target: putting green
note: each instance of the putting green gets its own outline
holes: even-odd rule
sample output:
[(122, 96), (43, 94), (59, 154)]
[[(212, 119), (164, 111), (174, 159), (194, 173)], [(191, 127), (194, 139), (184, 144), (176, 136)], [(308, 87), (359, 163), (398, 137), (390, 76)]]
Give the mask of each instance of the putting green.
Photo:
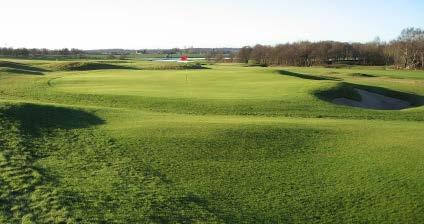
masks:
[(74, 93), (105, 94), (112, 95), (129, 95), (154, 97), (175, 98), (212, 99), (275, 99), (294, 98), (298, 95), (304, 94), (318, 86), (314, 81), (305, 81), (288, 77), (283, 77), (272, 70), (264, 71), (260, 73), (244, 68), (236, 71), (216, 70), (212, 69), (208, 70), (195, 71), (191, 70), (179, 71), (102, 71), (78, 74), (76, 75), (67, 75), (53, 80), (49, 83), (57, 90)]

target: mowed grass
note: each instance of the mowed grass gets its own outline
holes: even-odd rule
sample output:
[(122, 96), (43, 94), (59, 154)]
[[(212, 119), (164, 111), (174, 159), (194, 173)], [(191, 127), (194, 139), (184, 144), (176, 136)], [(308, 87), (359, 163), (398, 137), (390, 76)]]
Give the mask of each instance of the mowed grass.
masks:
[[(355, 75), (350, 73), (367, 73), (358, 67), (342, 73), (340, 69), (316, 68), (262, 68), (237, 65), (216, 65), (200, 70), (113, 69), (88, 71), (43, 71), (43, 76), (4, 72), (0, 76), (0, 219), (2, 223), (44, 223), (48, 222), (89, 223), (373, 223), (421, 223), (424, 219), (424, 152), (422, 146), (424, 139), (424, 109), (421, 102), (424, 94), (423, 72), (400, 73), (373, 68), (375, 77)], [(328, 99), (346, 93), (342, 89), (350, 85), (357, 85), (409, 98), (415, 103), (414, 108), (398, 111), (381, 111), (353, 108), (331, 104)], [(23, 64), (40, 68), (50, 68), (49, 62), (18, 61)], [(144, 62), (130, 61), (133, 67), (142, 67)], [(302, 75), (286, 75), (288, 71)]]
[[(231, 71), (231, 69), (216, 69), (213, 72), (209, 70), (197, 71), (145, 71), (142, 76), (138, 71), (126, 71), (122, 72), (112, 71), (107, 72), (101, 71), (61, 77), (51, 81), (50, 83), (56, 90), (74, 93), (86, 93), (102, 95), (129, 95), (162, 98), (179, 98), (202, 99), (208, 100), (213, 99), (218, 99), (222, 100), (231, 99), (272, 99), (270, 100), (280, 99), (285, 96), (291, 97), (300, 93), (304, 93), (308, 89), (316, 87), (316, 83), (305, 83), (299, 90), (299, 80), (293, 80), (283, 79), (277, 75), (273, 75), (271, 71), (262, 71), (266, 74), (272, 74), (259, 79), (257, 75), (257, 71), (247, 68), (241, 68), (237, 71)], [(285, 88), (280, 88), (283, 84)]]

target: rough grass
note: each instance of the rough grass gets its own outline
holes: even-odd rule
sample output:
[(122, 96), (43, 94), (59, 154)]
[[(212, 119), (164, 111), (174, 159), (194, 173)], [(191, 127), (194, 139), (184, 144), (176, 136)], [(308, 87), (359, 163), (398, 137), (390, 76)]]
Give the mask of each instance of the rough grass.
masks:
[(0, 115), (0, 146), (1, 150), (0, 155), (0, 188), (1, 194), (0, 199), (2, 202), (0, 208), (0, 221), (3, 223), (31, 223), (35, 221), (42, 223), (54, 223), (65, 222), (72, 223), (73, 221), (65, 207), (61, 206), (62, 202), (60, 197), (55, 187), (51, 177), (43, 175), (45, 170), (39, 167), (34, 164), (39, 157), (31, 133), (26, 133), (22, 130), (20, 122), (10, 117), (6, 111), (10, 108), (1, 108)]
[[(382, 69), (352, 68), (332, 74), (325, 68), (266, 68), (216, 64), (205, 70), (141, 70), (127, 69), (68, 72), (47, 72), (42, 76), (16, 73), (2, 76), (0, 82), (0, 223), (264, 223), (418, 223), (424, 219), (424, 186), (422, 166), (424, 155), (422, 148), (424, 111), (420, 104), (424, 92), (418, 72), (408, 73), (400, 80), (402, 74), (392, 73)], [(410, 98), (418, 107), (401, 111), (378, 111), (332, 105), (324, 97), (357, 97), (350, 87), (357, 87)], [(57, 62), (49, 61), (20, 62), (44, 69)], [(158, 65), (145, 62), (127, 61), (124, 65), (145, 67)], [(355, 77), (348, 75), (357, 71), (368, 75), (371, 70), (374, 78)], [(280, 69), (308, 76), (278, 74)], [(334, 76), (334, 79), (314, 79), (321, 76)], [(326, 94), (323, 98), (317, 95), (317, 91)]]

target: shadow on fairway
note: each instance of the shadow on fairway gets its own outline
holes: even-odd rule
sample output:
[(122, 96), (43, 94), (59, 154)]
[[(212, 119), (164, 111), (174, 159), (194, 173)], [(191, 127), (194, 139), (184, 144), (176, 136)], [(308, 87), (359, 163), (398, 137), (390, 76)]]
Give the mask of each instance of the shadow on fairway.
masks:
[(104, 120), (88, 112), (80, 110), (46, 105), (26, 104), (22, 104), (9, 107), (0, 112), (6, 117), (19, 123), (21, 132), (34, 136), (39, 134), (41, 130), (56, 129), (68, 129), (85, 128), (90, 126), (103, 124)]
[(281, 75), (289, 76), (294, 77), (311, 80), (327, 80), (336, 81), (340, 81), (343, 79), (327, 76), (318, 76), (306, 74), (297, 73), (285, 70), (278, 70), (278, 73)]

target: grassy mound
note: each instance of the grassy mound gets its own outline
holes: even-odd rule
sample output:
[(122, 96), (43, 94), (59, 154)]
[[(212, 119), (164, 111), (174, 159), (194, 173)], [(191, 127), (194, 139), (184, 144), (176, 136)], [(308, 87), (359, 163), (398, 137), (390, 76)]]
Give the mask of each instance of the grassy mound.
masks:
[(331, 65), (326, 65), (323, 67), (328, 68), (333, 68), (338, 69), (347, 68), (351, 68), (352, 66), (353, 65), (345, 64), (329, 64)]
[(64, 62), (54, 63), (48, 66), (51, 70), (60, 71), (78, 71), (101, 70), (110, 70), (115, 69), (128, 70), (138, 70), (142, 69), (155, 70), (174, 70), (197, 69), (206, 69), (201, 64), (195, 63), (183, 63), (161, 62), (148, 63), (140, 62), (121, 62), (120, 60), (118, 64), (113, 61), (94, 61), (92, 62)]
[(340, 72), (332, 71), (331, 71), (326, 74), (331, 75), (337, 75), (342, 74)]
[(377, 76), (369, 74), (361, 73), (352, 73), (348, 74), (349, 76), (358, 77), (364, 77), (366, 78), (377, 77)]
[(62, 62), (58, 63), (55, 63), (49, 66), (52, 70), (61, 71), (84, 71), (95, 70), (116, 69), (134, 69), (134, 68), (126, 66), (112, 64), (108, 63), (94, 62)]
[(156, 63), (149, 66), (147, 66), (144, 68), (151, 70), (177, 70), (196, 69), (207, 69), (207, 67), (205, 67), (201, 64), (197, 63), (179, 63), (167, 62), (163, 62), (161, 63)]
[(23, 63), (14, 62), (8, 61), (0, 61), (0, 72), (18, 74), (24, 74), (35, 75), (39, 75), (44, 74), (41, 72), (45, 72), (49, 70), (46, 70), (46, 69), (27, 64)]
[(9, 74), (16, 74), (33, 75), (43, 75), (44, 73), (39, 71), (35, 71), (19, 69), (9, 68), (0, 68), (0, 73)]

